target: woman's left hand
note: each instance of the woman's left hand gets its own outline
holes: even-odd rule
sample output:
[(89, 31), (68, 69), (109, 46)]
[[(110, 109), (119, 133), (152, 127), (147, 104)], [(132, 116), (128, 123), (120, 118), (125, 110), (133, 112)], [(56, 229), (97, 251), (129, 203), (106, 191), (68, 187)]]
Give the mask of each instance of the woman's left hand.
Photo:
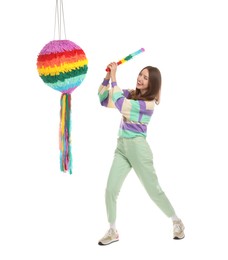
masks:
[(108, 67), (110, 70), (110, 74), (112, 82), (116, 81), (116, 75), (117, 67), (117, 63), (115, 62), (111, 62), (108, 66)]

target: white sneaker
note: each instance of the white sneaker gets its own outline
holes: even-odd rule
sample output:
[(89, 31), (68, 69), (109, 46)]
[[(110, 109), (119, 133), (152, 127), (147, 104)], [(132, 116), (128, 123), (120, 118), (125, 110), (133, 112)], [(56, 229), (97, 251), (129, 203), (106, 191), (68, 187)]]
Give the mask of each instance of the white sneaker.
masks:
[(173, 239), (179, 240), (177, 239), (183, 239), (185, 237), (184, 230), (185, 228), (181, 220), (176, 220), (174, 221), (173, 222)]
[(100, 245), (108, 245), (119, 240), (119, 236), (117, 231), (111, 228), (110, 228), (104, 236), (104, 237), (101, 238), (98, 243)]

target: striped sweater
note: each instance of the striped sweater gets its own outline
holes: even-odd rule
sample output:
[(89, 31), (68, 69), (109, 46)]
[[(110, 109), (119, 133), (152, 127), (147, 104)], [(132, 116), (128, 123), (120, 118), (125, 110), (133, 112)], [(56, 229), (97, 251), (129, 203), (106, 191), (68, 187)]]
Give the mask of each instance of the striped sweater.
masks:
[(118, 87), (116, 82), (111, 82), (111, 88), (108, 80), (104, 78), (104, 80), (99, 88), (98, 93), (99, 98), (101, 105), (110, 108), (117, 108), (122, 115), (122, 119), (120, 124), (119, 133), (119, 137), (128, 138), (133, 138), (137, 136), (142, 136), (146, 137), (147, 133), (147, 126), (150, 120), (154, 110), (155, 101), (132, 100), (127, 98), (129, 94), (130, 90), (122, 90)]

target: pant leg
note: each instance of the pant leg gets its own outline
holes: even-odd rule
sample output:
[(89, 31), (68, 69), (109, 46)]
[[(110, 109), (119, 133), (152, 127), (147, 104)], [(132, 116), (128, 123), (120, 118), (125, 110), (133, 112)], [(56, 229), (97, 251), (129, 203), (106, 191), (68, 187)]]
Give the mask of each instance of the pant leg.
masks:
[(105, 197), (107, 215), (108, 219), (108, 222), (111, 224), (115, 222), (116, 220), (116, 201), (123, 183), (127, 175), (130, 171), (131, 170), (131, 166), (128, 160), (125, 156), (125, 152), (122, 139), (120, 138), (118, 141), (117, 148), (116, 148), (114, 157), (107, 182)]
[(144, 137), (137, 137), (130, 140), (125, 141), (129, 144), (125, 147), (127, 147), (127, 155), (130, 162), (133, 168), (137, 175), (147, 192), (150, 197), (154, 202), (162, 211), (166, 216), (170, 217), (175, 214), (174, 208), (172, 206), (169, 200), (162, 189), (159, 183), (155, 170), (153, 163), (153, 155), (148, 143)]

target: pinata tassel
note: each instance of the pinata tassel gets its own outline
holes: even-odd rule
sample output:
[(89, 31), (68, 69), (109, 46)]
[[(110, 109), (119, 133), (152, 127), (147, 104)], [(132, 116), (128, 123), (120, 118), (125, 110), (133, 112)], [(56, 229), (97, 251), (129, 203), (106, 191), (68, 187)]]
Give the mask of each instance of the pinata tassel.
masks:
[(65, 172), (68, 171), (71, 175), (72, 173), (72, 165), (71, 144), (71, 94), (68, 94), (64, 93), (61, 95), (61, 99), (60, 106), (61, 106), (60, 113), (60, 122), (59, 137), (60, 145), (59, 143), (60, 149), (60, 167), (61, 171)]

